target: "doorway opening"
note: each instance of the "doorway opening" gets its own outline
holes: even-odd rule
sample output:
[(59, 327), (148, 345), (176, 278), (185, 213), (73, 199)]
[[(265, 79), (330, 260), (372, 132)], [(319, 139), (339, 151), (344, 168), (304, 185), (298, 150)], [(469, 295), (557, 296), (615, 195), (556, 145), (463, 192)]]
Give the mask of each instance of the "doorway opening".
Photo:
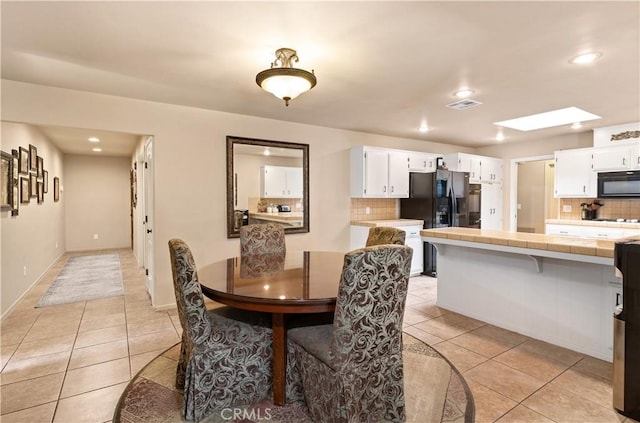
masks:
[(511, 212), (510, 231), (515, 232), (538, 233), (545, 233), (545, 223), (547, 219), (558, 219), (560, 203), (554, 196), (554, 161), (552, 156), (539, 156), (526, 158), (513, 159), (511, 163), (511, 185), (510, 208)]

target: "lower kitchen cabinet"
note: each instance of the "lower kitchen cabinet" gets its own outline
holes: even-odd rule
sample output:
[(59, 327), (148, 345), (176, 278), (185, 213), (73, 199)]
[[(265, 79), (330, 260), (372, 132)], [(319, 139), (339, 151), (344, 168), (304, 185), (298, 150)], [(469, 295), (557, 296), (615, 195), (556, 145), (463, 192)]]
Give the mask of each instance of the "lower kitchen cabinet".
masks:
[[(382, 223), (385, 221), (378, 221), (377, 226), (387, 226), (406, 231), (405, 244), (413, 249), (411, 268), (411, 276), (420, 275), (423, 270), (423, 242), (420, 235), (420, 230), (422, 230), (422, 225), (399, 225), (391, 223), (387, 224)], [(350, 234), (350, 250), (362, 248), (366, 245), (366, 241), (368, 237), (370, 226), (351, 225)]]

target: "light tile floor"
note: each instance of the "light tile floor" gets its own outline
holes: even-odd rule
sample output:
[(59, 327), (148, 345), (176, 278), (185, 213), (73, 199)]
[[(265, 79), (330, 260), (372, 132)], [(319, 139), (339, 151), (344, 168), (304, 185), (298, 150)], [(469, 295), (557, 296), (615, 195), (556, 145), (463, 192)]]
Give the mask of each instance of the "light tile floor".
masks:
[[(19, 422), (111, 422), (116, 404), (128, 381), (148, 362), (168, 347), (180, 341), (181, 330), (176, 310), (153, 312), (145, 287), (144, 271), (138, 267), (130, 250), (114, 250), (120, 255), (125, 296), (35, 309), (34, 306), (59, 272), (70, 255), (65, 255), (48, 270), (41, 280), (1, 322), (0, 420), (4, 423)], [(404, 323), (406, 332), (434, 346), (462, 372), (474, 394), (477, 422), (634, 422), (616, 413), (611, 406), (612, 364), (542, 342), (436, 307), (437, 280), (427, 277), (411, 278)]]

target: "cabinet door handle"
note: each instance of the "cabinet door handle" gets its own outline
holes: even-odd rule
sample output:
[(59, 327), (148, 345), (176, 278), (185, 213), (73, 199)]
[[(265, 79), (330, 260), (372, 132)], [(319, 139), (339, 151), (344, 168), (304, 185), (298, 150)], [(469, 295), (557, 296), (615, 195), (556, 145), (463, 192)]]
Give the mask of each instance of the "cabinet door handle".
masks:
[(616, 293), (616, 297), (615, 306), (621, 305), (620, 304), (620, 293)]
[(626, 158), (623, 158), (622, 160), (622, 164), (623, 166), (626, 165)]
[(427, 163), (426, 160), (422, 163), (425, 163), (422, 165), (426, 168), (427, 167)]
[(391, 193), (395, 192), (394, 191), (394, 186), (391, 186)]
[(560, 231), (560, 234), (563, 234), (568, 235), (568, 232), (566, 231)]
[(586, 186), (583, 185), (583, 193), (586, 192)]
[(387, 187), (385, 186), (383, 186), (383, 192), (387, 193), (385, 192), (387, 192)]

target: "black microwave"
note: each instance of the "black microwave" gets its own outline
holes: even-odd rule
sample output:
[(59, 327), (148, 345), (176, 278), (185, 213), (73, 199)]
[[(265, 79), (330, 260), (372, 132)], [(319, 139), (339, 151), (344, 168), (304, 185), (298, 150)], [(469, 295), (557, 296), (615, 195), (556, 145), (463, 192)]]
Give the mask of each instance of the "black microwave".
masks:
[(608, 172), (598, 173), (598, 198), (640, 198), (640, 171), (621, 171), (617, 172)]

